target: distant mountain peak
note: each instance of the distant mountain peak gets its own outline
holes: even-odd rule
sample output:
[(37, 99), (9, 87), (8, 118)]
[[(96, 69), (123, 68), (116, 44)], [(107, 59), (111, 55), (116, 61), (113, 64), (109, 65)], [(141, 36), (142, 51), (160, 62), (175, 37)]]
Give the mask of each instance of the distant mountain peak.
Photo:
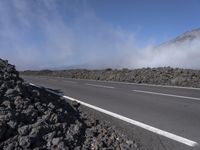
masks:
[(157, 48), (159, 48), (163, 47), (168, 46), (179, 43), (179, 44), (187, 42), (192, 41), (199, 38), (200, 40), (200, 28), (196, 28), (198, 29), (194, 29), (190, 31), (188, 31), (180, 35), (173, 39), (158, 46)]
[(179, 41), (192, 40), (198, 38), (200, 38), (200, 28), (196, 29), (195, 29), (191, 31), (186, 32), (176, 38), (175, 37), (175, 41)]

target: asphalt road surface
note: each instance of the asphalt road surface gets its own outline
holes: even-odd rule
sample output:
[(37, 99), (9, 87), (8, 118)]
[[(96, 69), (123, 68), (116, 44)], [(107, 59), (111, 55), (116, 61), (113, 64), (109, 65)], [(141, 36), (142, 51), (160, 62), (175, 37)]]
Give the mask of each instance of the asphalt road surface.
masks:
[[(71, 79), (66, 78), (50, 77), (23, 76), (24, 79), (29, 82), (38, 85), (48, 87), (54, 89), (59, 89), (63, 91), (64, 95), (74, 98), (86, 103), (120, 115), (141, 123), (145, 124), (144, 128), (152, 127), (167, 132), (160, 135), (167, 136), (170, 134), (171, 139), (179, 143), (185, 144), (188, 148), (194, 147), (200, 143), (200, 89), (190, 88), (184, 88), (163, 86), (159, 86), (139, 84), (131, 84), (115, 82), (105, 82), (89, 80)], [(139, 127), (142, 124), (138, 124)], [(154, 130), (150, 128), (149, 130)]]

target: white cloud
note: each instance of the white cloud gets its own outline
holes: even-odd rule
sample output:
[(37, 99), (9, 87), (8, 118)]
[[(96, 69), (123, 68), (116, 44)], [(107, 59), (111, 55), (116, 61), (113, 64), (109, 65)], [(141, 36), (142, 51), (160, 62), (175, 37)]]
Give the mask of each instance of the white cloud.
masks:
[(200, 38), (197, 38), (191, 41), (179, 42), (163, 46), (157, 49), (153, 48), (154, 47), (144, 49), (142, 52), (142, 58), (141, 56), (142, 61), (138, 61), (138, 64), (136, 64), (140, 67), (145, 67), (143, 66), (149, 67), (153, 67), (168, 66), (175, 67), (188, 68), (199, 69), (200, 67), (200, 42)]
[(75, 64), (86, 64), (92, 68), (104, 68), (111, 67), (116, 68), (129, 67), (129, 68), (166, 66), (193, 68), (199, 68), (200, 60), (200, 45), (197, 39), (191, 43), (187, 43), (182, 45), (173, 45), (169, 47), (165, 47), (157, 51), (154, 49), (154, 45), (148, 45), (142, 49), (137, 47), (137, 43), (134, 33), (131, 33), (119, 28), (117, 28), (97, 16), (87, 5), (83, 0), (82, 7), (80, 3), (70, 1), (38, 0), (34, 1), (18, 0), (0, 1), (0, 55), (2, 58), (9, 59), (11, 63), (15, 63), (18, 69), (40, 69), (46, 67), (60, 67)]

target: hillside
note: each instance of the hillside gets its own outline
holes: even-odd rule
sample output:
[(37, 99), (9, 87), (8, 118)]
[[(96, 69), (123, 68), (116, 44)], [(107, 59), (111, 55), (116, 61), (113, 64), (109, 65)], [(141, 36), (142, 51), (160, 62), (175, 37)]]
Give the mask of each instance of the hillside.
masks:
[(180, 35), (173, 39), (162, 44), (157, 47), (158, 48), (165, 47), (176, 44), (183, 44), (189, 42), (191, 42), (195, 40), (199, 40), (200, 38), (200, 28), (196, 28), (198, 29), (194, 29), (190, 31), (188, 31)]

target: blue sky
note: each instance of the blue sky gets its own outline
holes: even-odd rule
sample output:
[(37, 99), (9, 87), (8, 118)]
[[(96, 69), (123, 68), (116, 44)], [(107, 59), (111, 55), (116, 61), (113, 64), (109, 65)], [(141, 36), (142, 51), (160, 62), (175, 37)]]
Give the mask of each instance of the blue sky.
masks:
[[(60, 67), (79, 65), (84, 65), (93, 68), (104, 68), (109, 67), (118, 68), (127, 67), (131, 68), (144, 67), (148, 66), (148, 61), (156, 62), (152, 66), (162, 66), (171, 65), (166, 58), (166, 63), (156, 63), (160, 61), (149, 60), (152, 55), (147, 55), (154, 46), (169, 40), (184, 32), (200, 27), (200, 21), (199, 17), (200, 11), (200, 0), (135, 0), (27, 0), (0, 0), (0, 57), (7, 59), (12, 63), (16, 64), (17, 69), (23, 70), (26, 69), (36, 69)], [(184, 66), (180, 59), (177, 66)], [(193, 63), (187, 67), (193, 67)], [(141, 63), (138, 59), (143, 59)]]
[(124, 0), (126, 1), (118, 0), (94, 0), (89, 4), (94, 12), (100, 17), (104, 19), (105, 21), (110, 23), (117, 27), (122, 28), (126, 30), (131, 32), (135, 32), (139, 41), (144, 41), (148, 42), (149, 39), (152, 39), (159, 43), (172, 38), (186, 31), (196, 28), (200, 28), (200, 21), (199, 17), (200, 11), (200, 0), (140, 0)]

